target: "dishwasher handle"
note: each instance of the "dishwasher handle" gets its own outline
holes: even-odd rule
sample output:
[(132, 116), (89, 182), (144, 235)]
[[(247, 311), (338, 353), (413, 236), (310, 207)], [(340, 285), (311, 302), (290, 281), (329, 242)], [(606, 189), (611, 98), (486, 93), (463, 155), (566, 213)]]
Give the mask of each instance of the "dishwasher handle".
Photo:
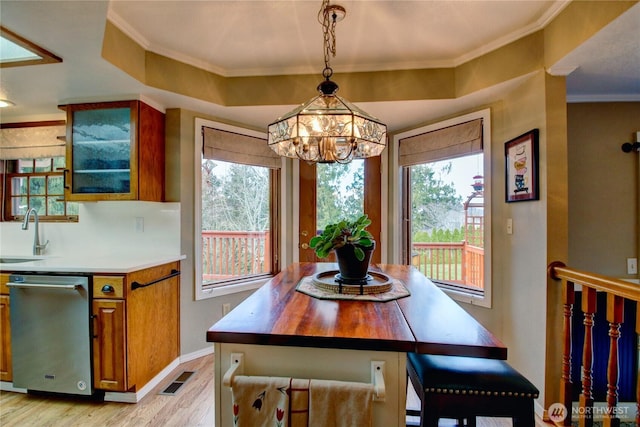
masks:
[(7, 285), (8, 287), (28, 289), (48, 289), (71, 290), (76, 290), (83, 285), (77, 284), (72, 284), (58, 285), (39, 283), (24, 283), (8, 282)]

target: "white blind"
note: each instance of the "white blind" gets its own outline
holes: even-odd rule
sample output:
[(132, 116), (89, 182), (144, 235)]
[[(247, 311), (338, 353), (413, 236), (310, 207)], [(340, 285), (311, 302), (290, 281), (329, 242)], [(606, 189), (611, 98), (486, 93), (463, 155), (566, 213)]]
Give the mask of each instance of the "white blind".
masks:
[(0, 129), (0, 159), (5, 160), (12, 160), (30, 158), (48, 158), (52, 157), (65, 156), (65, 142), (57, 138), (65, 135), (66, 129), (64, 125), (56, 125), (54, 126), (41, 126), (27, 127), (5, 128)]
[(261, 166), (276, 169), (281, 168), (281, 158), (272, 150), (268, 147), (266, 139), (259, 138), (221, 130), (207, 127), (203, 127), (204, 136), (203, 151), (204, 158), (255, 166)]
[(408, 166), (452, 158), (482, 152), (483, 147), (482, 132), (482, 119), (477, 119), (471, 121), (425, 133), (401, 139), (399, 143), (399, 160), (400, 166)]

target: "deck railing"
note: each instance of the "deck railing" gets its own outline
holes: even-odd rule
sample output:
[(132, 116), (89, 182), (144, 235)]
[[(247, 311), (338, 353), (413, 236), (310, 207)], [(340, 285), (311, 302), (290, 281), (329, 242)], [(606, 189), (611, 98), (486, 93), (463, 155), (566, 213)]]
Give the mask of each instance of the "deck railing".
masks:
[(244, 275), (260, 274), (268, 271), (271, 257), (269, 231), (202, 231), (202, 266), (203, 280), (221, 280)]
[(482, 289), (484, 288), (484, 248), (470, 245), (465, 242), (447, 243), (422, 243), (414, 242), (412, 246), (412, 264), (426, 276), (432, 279)]
[[(242, 275), (263, 273), (268, 271), (270, 259), (269, 232), (233, 231), (202, 231), (202, 271), (204, 280), (222, 280)], [(457, 243), (413, 243), (413, 265), (429, 278), (466, 286), (483, 289), (484, 263), (484, 249), (461, 242)]]
[[(571, 425), (573, 384), (571, 375), (572, 365), (572, 351), (577, 350), (572, 348), (572, 319), (575, 300), (576, 285), (581, 287), (581, 299), (578, 306), (583, 313), (584, 337), (582, 345), (581, 388), (578, 405), (579, 423), (580, 427), (592, 427), (594, 419), (593, 375), (594, 363), (594, 319), (597, 309), (598, 294), (606, 293), (606, 319), (608, 323), (609, 348), (606, 372), (607, 387), (606, 396), (606, 407), (601, 412), (604, 426), (620, 426), (620, 420), (618, 416), (621, 411), (618, 407), (619, 375), (619, 343), (621, 326), (624, 322), (625, 300), (635, 302), (636, 306), (636, 319), (626, 319), (630, 324), (626, 331), (635, 329), (636, 334), (640, 334), (640, 312), (637, 308), (637, 304), (640, 300), (640, 292), (637, 285), (592, 273), (585, 272), (566, 267), (562, 262), (553, 262), (548, 267), (550, 278), (561, 281), (563, 289), (563, 313), (564, 319), (563, 338), (562, 373), (560, 382), (562, 403), (569, 412), (564, 420), (564, 425)], [(635, 395), (636, 411), (635, 419), (636, 425), (640, 425), (640, 375), (637, 374)]]

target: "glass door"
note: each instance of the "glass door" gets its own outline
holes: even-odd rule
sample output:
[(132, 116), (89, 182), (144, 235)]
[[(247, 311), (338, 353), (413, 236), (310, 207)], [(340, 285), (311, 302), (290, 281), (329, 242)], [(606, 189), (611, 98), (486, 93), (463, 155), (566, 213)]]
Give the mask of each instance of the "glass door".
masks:
[(356, 219), (365, 212), (373, 222), (368, 228), (377, 243), (377, 250), (373, 252), (372, 262), (380, 262), (381, 258), (380, 241), (381, 219), (381, 194), (380, 157), (373, 157), (363, 160), (355, 160), (348, 164), (316, 164), (310, 165), (301, 161), (299, 177), (300, 186), (299, 209), (299, 262), (325, 262), (336, 261), (333, 254), (327, 259), (318, 259), (313, 250), (308, 245), (310, 239), (321, 231), (328, 224), (337, 222), (343, 219)]
[(84, 195), (93, 194), (105, 197), (96, 198), (113, 198), (108, 195), (123, 195), (127, 196), (133, 193), (132, 172), (135, 168), (135, 155), (136, 143), (135, 136), (136, 110), (129, 101), (122, 103), (113, 103), (107, 108), (89, 108), (75, 109), (70, 112), (71, 132), (71, 158), (69, 163), (71, 167), (70, 184), (71, 195)]

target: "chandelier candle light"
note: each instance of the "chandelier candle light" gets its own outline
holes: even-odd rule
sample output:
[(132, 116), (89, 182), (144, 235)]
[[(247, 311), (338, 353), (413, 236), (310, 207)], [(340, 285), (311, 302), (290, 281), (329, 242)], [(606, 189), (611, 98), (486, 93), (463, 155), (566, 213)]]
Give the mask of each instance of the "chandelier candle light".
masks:
[(333, 73), (329, 63), (330, 54), (335, 57), (335, 25), (347, 15), (343, 6), (329, 4), (329, 0), (324, 0), (317, 18), (322, 25), (324, 38), (324, 57), (325, 67), (322, 74), (325, 79), (317, 87), (319, 95), (276, 120), (268, 126), (268, 146), (279, 155), (292, 158), (298, 158), (309, 163), (348, 163), (352, 160), (380, 155), (386, 146), (386, 125), (336, 94), (339, 85), (330, 80)]

